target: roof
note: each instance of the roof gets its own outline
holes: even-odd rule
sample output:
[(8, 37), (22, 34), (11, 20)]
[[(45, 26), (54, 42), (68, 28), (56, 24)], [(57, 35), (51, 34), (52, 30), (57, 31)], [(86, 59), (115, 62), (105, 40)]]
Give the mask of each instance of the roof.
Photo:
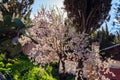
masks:
[(111, 46), (103, 49), (99, 51), (101, 52), (106, 51), (117, 48), (118, 49), (119, 48), (120, 50), (120, 44), (116, 44), (116, 45)]
[[(104, 55), (103, 58), (104, 56), (107, 57), (105, 56), (110, 57), (112, 56), (112, 59), (120, 61), (120, 44), (116, 44), (116, 45), (111, 46), (104, 49), (100, 50), (100, 54), (101, 52), (103, 56)], [(104, 53), (105, 53), (106, 54), (104, 54)]]

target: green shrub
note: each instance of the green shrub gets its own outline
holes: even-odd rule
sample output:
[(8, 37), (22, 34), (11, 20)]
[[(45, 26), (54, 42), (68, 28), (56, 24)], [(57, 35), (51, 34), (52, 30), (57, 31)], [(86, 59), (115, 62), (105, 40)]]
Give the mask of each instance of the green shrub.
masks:
[(46, 70), (43, 69), (38, 67), (39, 66), (34, 66), (32, 62), (30, 62), (28, 58), (26, 57), (28, 56), (20, 55), (16, 58), (12, 59), (9, 59), (5, 60), (4, 55), (5, 54), (1, 54), (0, 57), (1, 58), (0, 63), (0, 72), (2, 72), (8, 80), (10, 80), (12, 78), (14, 80), (59, 80), (54, 78), (53, 79), (52, 72), (52, 66), (46, 68)]
[(4, 67), (5, 66), (3, 62), (0, 62), (0, 67)]
[(58, 80), (60, 80), (60, 78), (58, 70), (58, 63), (56, 62), (53, 63), (49, 65), (46, 65), (44, 68), (47, 73), (51, 76)]
[(32, 69), (27, 73), (26, 73), (22, 79), (23, 80), (27, 80), (25, 79), (30, 80), (57, 80), (51, 76), (43, 69), (37, 67), (33, 67), (33, 69)]

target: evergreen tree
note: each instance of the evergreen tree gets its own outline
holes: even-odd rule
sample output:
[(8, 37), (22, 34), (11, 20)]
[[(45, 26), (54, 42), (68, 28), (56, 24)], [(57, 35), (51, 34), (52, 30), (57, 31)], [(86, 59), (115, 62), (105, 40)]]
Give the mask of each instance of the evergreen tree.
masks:
[(86, 33), (90, 33), (94, 31), (100, 27), (100, 26), (106, 18), (108, 15), (109, 10), (111, 5), (109, 4), (111, 4), (111, 0), (64, 0), (65, 10), (67, 11), (68, 17), (72, 20), (74, 24), (73, 24), (76, 28), (77, 31), (82, 31), (80, 32), (85, 31)]

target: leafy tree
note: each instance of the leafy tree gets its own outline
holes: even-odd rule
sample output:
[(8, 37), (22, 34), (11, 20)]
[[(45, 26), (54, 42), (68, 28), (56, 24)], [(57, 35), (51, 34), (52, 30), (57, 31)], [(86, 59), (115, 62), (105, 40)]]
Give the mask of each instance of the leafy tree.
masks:
[(101, 42), (100, 43), (100, 49), (102, 49), (106, 48), (115, 44), (115, 38), (116, 36), (108, 31), (108, 28), (107, 23), (104, 29), (102, 26), (102, 29), (95, 32), (91, 35), (92, 42), (95, 41)]
[(64, 0), (65, 10), (67, 11), (68, 17), (72, 20), (74, 24), (73, 24), (76, 28), (76, 30), (81, 32), (84, 31), (87, 33), (89, 33), (93, 32), (100, 27), (100, 26), (106, 18), (108, 15), (109, 10), (111, 5), (109, 4), (111, 4), (111, 0)]
[[(22, 0), (20, 3), (20, 0), (1, 0), (0, 5), (0, 17), (1, 15), (0, 20), (0, 57), (2, 54), (6, 56), (5, 57), (4, 56), (2, 61), (0, 61), (3, 64), (1, 69), (3, 70), (1, 71), (4, 76), (6, 76), (6, 74), (10, 75), (12, 75), (8, 73), (10, 69), (11, 68), (7, 68), (7, 65), (6, 63), (9, 63), (9, 59), (12, 58), (14, 61), (13, 57), (14, 59), (17, 54), (17, 57), (19, 52), (20, 54), (21, 50), (21, 45), (18, 41), (18, 40), (20, 36), (20, 35), (24, 35), (25, 33), (25, 31), (26, 27), (30, 25), (31, 24), (26, 25), (28, 22), (29, 24), (30, 18), (29, 18), (31, 10), (30, 7), (32, 4), (32, 0)], [(8, 65), (12, 65), (10, 64), (8, 64)]]
[(115, 44), (119, 44), (120, 42), (120, 33), (119, 30), (115, 36)]
[[(31, 12), (31, 7), (29, 7), (33, 4), (34, 0), (2, 0), (2, 2), (0, 2), (0, 11), (1, 11), (3, 16), (6, 15), (10, 15), (12, 17), (16, 17), (16, 16), (20, 18), (23, 18), (21, 17), (25, 18), (29, 17)], [(28, 15), (29, 15), (29, 16), (28, 17)]]
[(21, 52), (20, 46), (21, 47), (20, 43), (18, 43), (18, 38), (19, 38), (21, 34), (25, 34), (25, 30), (27, 26), (30, 26), (30, 21), (29, 19), (31, 10), (30, 6), (31, 6), (34, 0), (21, 0), (23, 1), (15, 0), (4, 0), (1, 2), (0, 3), (1, 18), (0, 21), (0, 53), (6, 53), (7, 58), (9, 56), (10, 58), (10, 55), (13, 56), (18, 53)]

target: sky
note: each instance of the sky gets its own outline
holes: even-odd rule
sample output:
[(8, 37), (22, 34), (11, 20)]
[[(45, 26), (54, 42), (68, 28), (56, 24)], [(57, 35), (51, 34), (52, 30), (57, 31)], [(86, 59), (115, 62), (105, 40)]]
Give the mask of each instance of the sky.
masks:
[(35, 0), (34, 4), (32, 5), (32, 9), (31, 18), (34, 18), (34, 15), (37, 14), (38, 10), (39, 12), (41, 8), (43, 5), (47, 10), (54, 6), (55, 7), (57, 7), (61, 9), (62, 6), (63, 8), (63, 1), (65, 0)]
[[(113, 8), (116, 8), (116, 6), (120, 5), (120, 0), (112, 0), (111, 4), (112, 4), (109, 14), (111, 15), (110, 21), (108, 22), (107, 22), (109, 29), (109, 31), (112, 33), (114, 33), (119, 30), (118, 29), (117, 27), (119, 26), (113, 26), (113, 22), (115, 21), (116, 10)], [(103, 24), (103, 26), (104, 26), (104, 25)]]
[[(34, 4), (32, 6), (32, 10), (31, 17), (33, 20), (34, 16), (35, 15), (36, 15), (38, 11), (40, 11), (41, 8), (44, 4), (44, 8), (45, 6), (48, 11), (51, 7), (53, 7), (54, 6), (60, 8), (61, 10), (61, 7), (65, 7), (63, 5), (63, 1), (65, 0), (35, 0)], [(120, 0), (112, 0), (111, 5), (112, 3), (112, 5), (111, 9), (109, 13), (111, 16), (109, 23), (108, 21), (107, 23), (109, 27), (109, 31), (112, 32), (116, 31), (115, 27), (113, 27), (113, 24), (112, 26), (115, 16), (115, 12), (114, 7), (115, 9), (116, 4), (120, 5)], [(102, 26), (104, 27), (106, 25), (103, 24)]]

